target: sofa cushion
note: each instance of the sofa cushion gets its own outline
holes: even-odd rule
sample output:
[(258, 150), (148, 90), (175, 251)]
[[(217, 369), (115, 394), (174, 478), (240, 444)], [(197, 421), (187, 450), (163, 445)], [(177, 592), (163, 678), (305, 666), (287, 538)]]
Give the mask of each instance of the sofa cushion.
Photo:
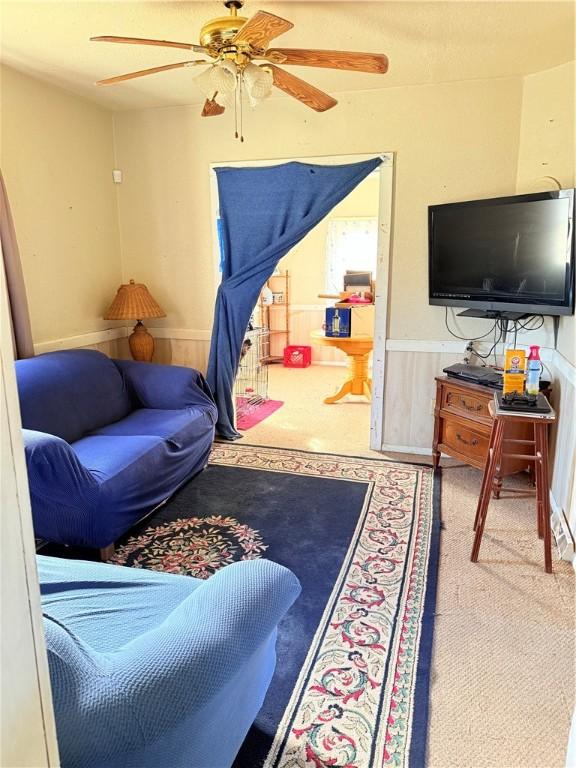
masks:
[(119, 436), (153, 436), (174, 441), (179, 447), (204, 434), (211, 425), (210, 414), (204, 406), (193, 406), (180, 410), (137, 409), (121, 420), (112, 424), (102, 427), (93, 433), (94, 435)]
[[(91, 515), (92, 531), (86, 541), (91, 541), (93, 546), (102, 547), (115, 540), (137, 521), (166, 499), (187, 479), (205, 465), (210, 448), (213, 433), (212, 426), (204, 426), (204, 434), (198, 433), (198, 437), (183, 445), (179, 441), (155, 436), (124, 436), (90, 435), (72, 444), (71, 449), (98, 484), (98, 503)], [(80, 534), (74, 543), (82, 543)]]
[(64, 350), (18, 361), (15, 363), (23, 427), (27, 429), (50, 433), (72, 443), (90, 432), (110, 423), (121, 419), (129, 413), (132, 406), (122, 375), (112, 361), (103, 354), (94, 350)]

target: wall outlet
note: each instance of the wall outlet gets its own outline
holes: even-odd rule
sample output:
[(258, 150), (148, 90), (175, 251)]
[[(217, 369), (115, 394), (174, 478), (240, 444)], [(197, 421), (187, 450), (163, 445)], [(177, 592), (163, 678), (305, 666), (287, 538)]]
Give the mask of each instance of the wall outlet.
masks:
[(435, 407), (435, 398), (431, 398), (430, 401), (430, 414), (433, 415), (434, 415)]

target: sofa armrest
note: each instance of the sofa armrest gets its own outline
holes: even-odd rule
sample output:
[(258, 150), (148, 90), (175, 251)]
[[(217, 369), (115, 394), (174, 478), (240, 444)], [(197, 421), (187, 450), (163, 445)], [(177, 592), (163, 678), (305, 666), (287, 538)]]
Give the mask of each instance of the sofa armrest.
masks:
[(97, 502), (99, 491), (98, 484), (93, 476), (81, 463), (68, 443), (61, 438), (47, 433), (26, 429), (22, 429), (35, 534), (39, 537), (53, 541), (76, 540), (79, 530), (89, 531), (91, 526), (92, 510)]
[(149, 701), (162, 691), (162, 697), (171, 704), (163, 711), (169, 721), (178, 711), (183, 717), (195, 712), (201, 720), (206, 707), (263, 649), (275, 641), (277, 626), (301, 592), (299, 580), (288, 568), (264, 559), (233, 563), (217, 572), (195, 590), (157, 627), (143, 634), (109, 656), (115, 672), (122, 679), (122, 688), (139, 692), (131, 703), (145, 732), (157, 736), (170, 725), (158, 711), (149, 707)]
[(213, 410), (216, 416), (216, 409), (211, 391), (203, 376), (198, 370), (181, 366), (162, 365), (142, 362), (122, 360), (113, 360), (123, 375), (131, 393), (141, 407), (155, 409), (179, 409), (197, 405), (203, 405)]
[[(175, 731), (185, 726), (187, 749), (174, 764), (180, 766), (224, 768), (224, 761), (216, 757), (208, 764), (202, 745), (208, 731), (208, 747), (217, 755), (222, 749), (213, 739), (227, 740), (231, 729), (240, 741), (250, 724), (246, 722), (239, 737), (237, 726), (218, 716), (229, 699), (255, 685), (253, 678), (272, 675), (276, 627), (301, 591), (299, 581), (287, 568), (266, 560), (236, 562), (222, 569), (197, 588), (155, 628), (145, 632), (116, 651), (96, 653), (53, 618), (45, 617), (51, 675), (60, 749), (69, 764), (82, 765), (89, 754), (91, 765), (124, 765), (125, 756), (136, 750), (152, 750), (146, 765), (159, 765), (158, 756), (153, 750)], [(233, 720), (243, 716), (232, 707), (229, 716)], [(252, 702), (251, 720), (261, 704)], [(266, 686), (261, 682), (257, 686), (262, 700)], [(106, 616), (96, 617), (105, 632)], [(268, 670), (262, 674), (259, 664), (268, 663)]]

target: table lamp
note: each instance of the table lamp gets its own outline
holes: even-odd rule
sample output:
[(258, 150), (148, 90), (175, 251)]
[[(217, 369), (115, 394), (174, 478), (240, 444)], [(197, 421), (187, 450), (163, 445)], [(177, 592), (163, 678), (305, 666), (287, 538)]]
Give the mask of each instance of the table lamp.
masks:
[(165, 317), (166, 313), (154, 299), (144, 284), (139, 284), (131, 279), (128, 284), (122, 284), (119, 288), (115, 298), (105, 315), (103, 319), (116, 320), (136, 319), (137, 322), (132, 333), (129, 337), (129, 344), (131, 353), (134, 360), (148, 362), (152, 360), (154, 349), (154, 340), (142, 322), (142, 319)]

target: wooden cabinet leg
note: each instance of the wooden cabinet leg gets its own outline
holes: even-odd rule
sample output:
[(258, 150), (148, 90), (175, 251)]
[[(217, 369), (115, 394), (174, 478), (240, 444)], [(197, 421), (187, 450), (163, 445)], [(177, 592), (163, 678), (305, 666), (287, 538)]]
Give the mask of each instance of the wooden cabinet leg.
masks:
[(434, 412), (434, 426), (432, 450), (432, 456), (433, 468), (437, 469), (440, 463), (441, 453), (438, 449), (438, 445), (440, 440), (440, 430), (441, 426), (440, 407), (442, 397), (440, 384), (437, 382), (436, 402)]

